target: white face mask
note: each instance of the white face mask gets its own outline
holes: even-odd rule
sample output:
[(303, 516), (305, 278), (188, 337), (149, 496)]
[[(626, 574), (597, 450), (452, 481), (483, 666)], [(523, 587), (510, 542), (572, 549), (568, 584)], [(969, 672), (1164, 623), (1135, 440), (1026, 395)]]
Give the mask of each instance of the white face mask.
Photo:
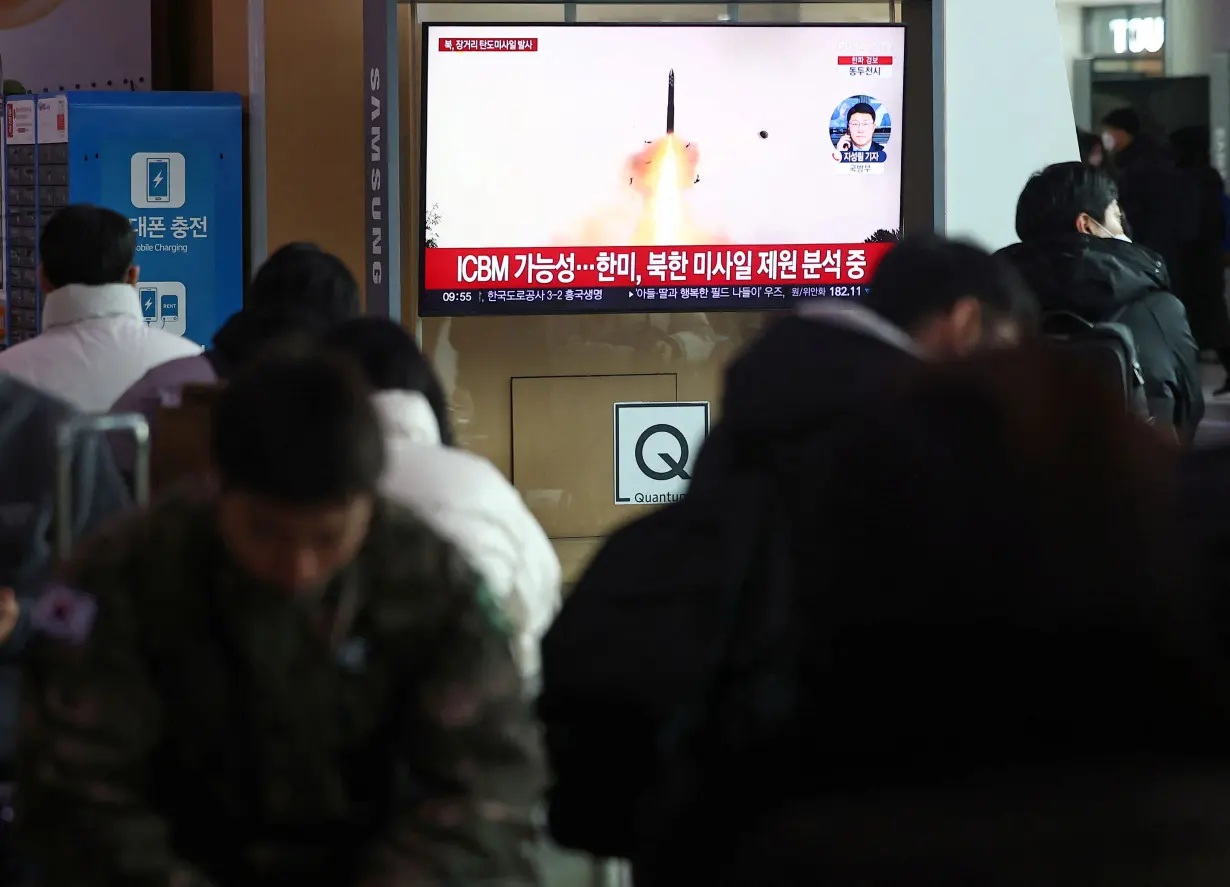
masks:
[(1111, 233), (1104, 225), (1091, 218), (1094, 224), (1106, 234), (1108, 238), (1114, 239), (1129, 243), (1133, 242), (1130, 237), (1125, 234), (1120, 234), (1116, 235)]
[(1115, 140), (1112, 134), (1108, 132), (1103, 132), (1101, 138), (1103, 146), (1107, 151), (1113, 151), (1115, 148)]

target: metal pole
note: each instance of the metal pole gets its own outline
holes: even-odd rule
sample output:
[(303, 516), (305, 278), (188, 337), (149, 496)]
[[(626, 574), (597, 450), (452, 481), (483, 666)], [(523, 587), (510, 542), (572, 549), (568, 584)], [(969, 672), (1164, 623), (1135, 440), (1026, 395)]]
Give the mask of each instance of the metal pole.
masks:
[(266, 108), (265, 29), (265, 0), (248, 0), (248, 156), (248, 173), (249, 277), (266, 260), (268, 253), (267, 135)]

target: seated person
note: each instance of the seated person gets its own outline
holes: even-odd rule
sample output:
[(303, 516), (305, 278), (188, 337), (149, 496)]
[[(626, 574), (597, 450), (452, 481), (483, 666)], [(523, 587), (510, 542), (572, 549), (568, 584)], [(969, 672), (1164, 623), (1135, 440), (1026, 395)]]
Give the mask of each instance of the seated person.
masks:
[[(110, 409), (114, 413), (141, 413), (153, 425), (159, 407), (179, 405), (180, 390), (186, 385), (211, 383), (226, 379), (277, 339), (293, 334), (313, 335), (361, 312), (361, 300), (355, 279), (342, 261), (311, 243), (290, 243), (276, 250), (259, 268), (248, 287), (244, 308), (230, 317), (214, 335), (211, 348), (202, 353), (162, 363), (148, 371), (117, 399)], [(135, 452), (129, 439), (114, 435), (112, 443), (118, 468), (127, 475), (132, 472)]]
[(379, 317), (361, 317), (340, 324), (326, 338), (326, 344), (356, 359), (375, 392), (373, 399), (382, 422), (389, 461), (381, 487), (386, 495), (411, 507), (431, 528), (456, 545), (486, 580), (508, 614), (518, 638), (518, 658), (524, 675), (531, 681), (537, 677), (540, 640), (560, 605), (561, 568), (552, 544), (516, 490), (492, 463), (477, 455), (453, 448), (444, 395), (439, 381), (412, 338), (399, 324)]
[[(826, 534), (809, 539), (799, 576), (812, 593), (800, 595), (778, 646), (794, 668), (794, 723), (762, 732), (766, 743), (737, 752), (713, 749), (710, 789), (697, 791), (695, 828), (671, 837), (683, 870), (697, 882), (728, 887), (959, 885), (972, 887), (1213, 886), (1230, 880), (1230, 856), (1223, 837), (1230, 822), (1230, 668), (1216, 623), (1226, 608), (1192, 583), (1185, 537), (1172, 503), (1175, 449), (1124, 410), (1117, 395), (1067, 353), (1028, 349), (979, 356), (968, 364), (932, 365), (912, 388), (873, 407), (848, 428), (810, 493), (829, 520)], [(698, 872), (695, 859), (712, 860), (712, 871)]]
[(23, 691), (17, 791), (22, 838), (45, 887), (108, 885), (276, 885), (300, 887), (399, 884), (537, 884), (534, 812), (544, 781), (536, 732), (522, 689), (506, 619), (482, 583), (457, 553), (409, 512), (376, 495), (386, 456), (378, 417), (356, 368), (339, 357), (311, 351), (272, 354), (232, 377), (219, 396), (211, 425), (216, 484), (171, 495), (84, 545), (36, 605)]
[[(933, 236), (912, 236), (895, 247), (877, 266), (870, 294), (862, 299), (823, 298), (800, 304), (797, 316), (778, 321), (729, 366), (726, 375), (721, 419), (698, 456), (693, 489), (752, 467), (772, 468), (799, 446), (799, 431), (829, 424), (845, 412), (858, 408), (917, 369), (922, 361), (949, 360), (982, 349), (1011, 345), (1033, 329), (1037, 303), (1010, 264), (974, 245)], [(781, 379), (808, 379), (807, 386), (781, 385)]]
[(1205, 411), (1196, 343), (1182, 304), (1170, 289), (1170, 279), (1161, 256), (1132, 242), (1125, 232), (1125, 218), (1119, 205), (1116, 185), (1106, 172), (1084, 164), (1074, 162), (1051, 165), (1028, 180), (1017, 204), (1016, 229), (1021, 241), (1000, 253), (1016, 266), (1037, 295), (1043, 313), (1070, 312), (1090, 323), (1118, 322), (1132, 331), (1150, 412), (1156, 422), (1173, 427), (1181, 441), (1191, 441)]
[(143, 311), (143, 300), (155, 297), (139, 295), (136, 235), (127, 218), (109, 209), (82, 204), (61, 207), (46, 224), (39, 239), (38, 285), (44, 296), (40, 334), (0, 352), (0, 373), (11, 375), (86, 412), (105, 412), (118, 396), (151, 368), (176, 358), (199, 355), (201, 346), (149, 322)]
[[(0, 786), (13, 780), (17, 742), (20, 669), (25, 647), (31, 635), (33, 607), (54, 566), (58, 444), (57, 427), (78, 414), (72, 407), (13, 378), (0, 376), (0, 486), (4, 503), (0, 507)], [(127, 508), (129, 504), (123, 481), (112, 463), (109, 447), (100, 434), (85, 434), (74, 445), (72, 479), (72, 538), (84, 537)], [(19, 866), (11, 843), (12, 831), (8, 815), (0, 816), (0, 884), (14, 883)]]

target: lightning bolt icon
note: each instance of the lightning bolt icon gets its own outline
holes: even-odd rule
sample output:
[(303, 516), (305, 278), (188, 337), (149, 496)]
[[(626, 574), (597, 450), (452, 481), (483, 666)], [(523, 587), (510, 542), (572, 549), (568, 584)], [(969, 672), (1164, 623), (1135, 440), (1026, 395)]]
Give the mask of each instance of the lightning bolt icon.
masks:
[(164, 176), (163, 172), (160, 171), (155, 177), (153, 181), (154, 186), (156, 187), (160, 185), (162, 181)]
[(154, 298), (150, 297), (146, 299), (144, 306), (147, 312), (152, 308), (153, 299)]

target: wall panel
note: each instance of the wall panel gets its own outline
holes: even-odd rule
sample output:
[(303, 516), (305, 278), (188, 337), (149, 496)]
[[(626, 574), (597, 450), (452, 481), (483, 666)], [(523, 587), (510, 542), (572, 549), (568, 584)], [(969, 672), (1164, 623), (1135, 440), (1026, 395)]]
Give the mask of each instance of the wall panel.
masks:
[(266, 0), (265, 9), (268, 241), (270, 251), (290, 241), (311, 240), (338, 254), (358, 276), (364, 264), (364, 106), (362, 42), (362, 3), (332, 0)]

